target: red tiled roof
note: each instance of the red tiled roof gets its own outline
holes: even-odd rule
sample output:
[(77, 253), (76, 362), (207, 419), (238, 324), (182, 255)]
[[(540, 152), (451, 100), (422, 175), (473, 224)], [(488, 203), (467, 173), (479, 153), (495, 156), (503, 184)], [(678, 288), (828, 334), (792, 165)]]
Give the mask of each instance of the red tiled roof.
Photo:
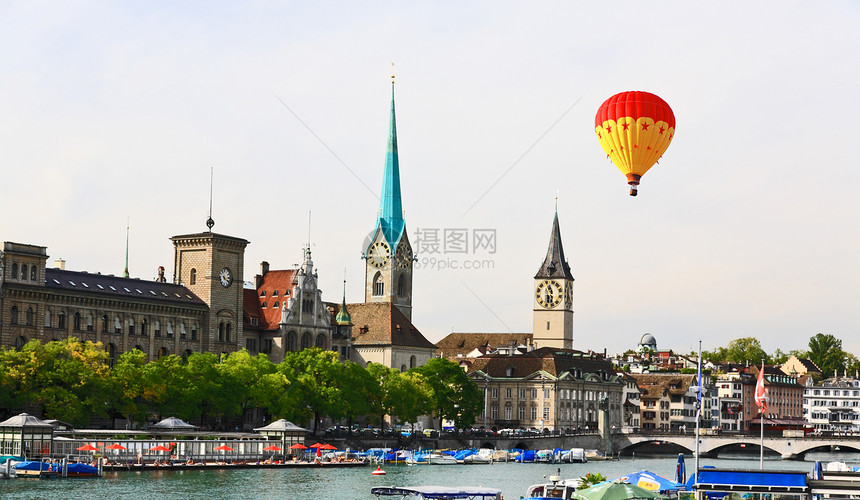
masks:
[(488, 345), (493, 349), (497, 349), (503, 347), (508, 348), (512, 340), (518, 345), (528, 345), (532, 343), (533, 334), (529, 333), (471, 333), (455, 332), (448, 335), (435, 344), (443, 356), (447, 358), (456, 358), (460, 355), (465, 355), (476, 349), (481, 349), (481, 352), (486, 353), (484, 347)]
[(394, 304), (385, 302), (365, 303), (347, 304), (353, 323), (352, 337), (354, 346), (362, 346), (377, 345), (426, 348), (435, 350), (436, 346), (424, 337), (421, 333), (400, 311)]
[(299, 270), (297, 269), (290, 269), (288, 270), (275, 270), (267, 272), (263, 277), (262, 283), (256, 291), (258, 306), (261, 312), (260, 323), (261, 327), (266, 330), (272, 330), (277, 329), (281, 319), (281, 308), (284, 300), (288, 300), (292, 297), (293, 281)]
[[(264, 329), (262, 325), (262, 313), (258, 299), (257, 291), (253, 289), (243, 289), (243, 312), (244, 328), (257, 330)], [(252, 327), (251, 323), (251, 317), (257, 317), (257, 325)]]

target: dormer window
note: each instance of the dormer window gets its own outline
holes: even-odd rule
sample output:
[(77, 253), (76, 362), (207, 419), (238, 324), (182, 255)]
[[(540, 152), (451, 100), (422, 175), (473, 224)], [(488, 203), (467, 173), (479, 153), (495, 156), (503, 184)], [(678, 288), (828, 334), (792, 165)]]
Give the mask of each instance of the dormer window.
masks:
[(266, 297), (266, 291), (264, 290), (263, 289), (260, 293), (260, 297)]
[(275, 297), (279, 295), (279, 291), (277, 289), (273, 291), (272, 296)]
[(262, 302), (261, 307), (262, 308), (266, 308), (267, 306), (267, 302), (263, 301), (265, 302)]
[(505, 372), (505, 376), (508, 377), (513, 377), (514, 372), (514, 368), (512, 367), (506, 367)]

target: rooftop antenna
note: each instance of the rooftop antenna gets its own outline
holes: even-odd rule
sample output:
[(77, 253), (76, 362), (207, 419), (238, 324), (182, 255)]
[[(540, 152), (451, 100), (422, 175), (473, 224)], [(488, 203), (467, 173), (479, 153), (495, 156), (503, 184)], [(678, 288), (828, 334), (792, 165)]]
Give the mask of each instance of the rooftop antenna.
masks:
[(213, 185), (214, 167), (210, 167), (210, 197), (209, 216), (206, 222), (209, 232), (212, 232), (212, 229), (215, 223), (212, 217), (212, 209), (213, 189)]
[(123, 274), (123, 278), (129, 278), (130, 276), (128, 268), (128, 264), (129, 242), (130, 220), (127, 216), (127, 238), (126, 242), (125, 263), (125, 268)]

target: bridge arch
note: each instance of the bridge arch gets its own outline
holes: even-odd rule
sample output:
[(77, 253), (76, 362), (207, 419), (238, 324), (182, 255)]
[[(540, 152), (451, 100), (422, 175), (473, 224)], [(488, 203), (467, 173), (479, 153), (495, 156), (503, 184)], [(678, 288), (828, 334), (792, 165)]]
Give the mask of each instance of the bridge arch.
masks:
[(632, 456), (638, 454), (673, 455), (680, 453), (690, 454), (694, 452), (682, 444), (669, 440), (658, 438), (652, 439), (647, 439), (635, 442), (626, 446), (621, 446), (616, 451), (623, 456)]

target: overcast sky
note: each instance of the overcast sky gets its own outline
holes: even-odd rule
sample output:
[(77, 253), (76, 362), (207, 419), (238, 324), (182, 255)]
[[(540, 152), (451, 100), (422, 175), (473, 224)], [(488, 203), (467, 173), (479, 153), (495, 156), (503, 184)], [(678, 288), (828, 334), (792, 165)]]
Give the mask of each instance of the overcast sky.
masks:
[[(309, 233), (326, 300), (339, 301), (346, 273), (348, 302), (363, 301), (362, 242), (375, 223), (387, 141), (391, 65), (394, 61), (401, 178), (407, 229), (421, 266), (414, 274), (414, 323), (433, 342), (453, 331), (530, 332), (534, 278), (547, 248), (556, 194), (565, 250), (575, 278), (575, 348), (614, 352), (634, 347), (642, 333), (653, 333), (660, 347), (690, 352), (699, 338), (708, 350), (740, 337), (758, 336), (766, 351), (804, 349), (818, 331), (840, 337), (849, 351), (860, 355), (858, 145), (853, 126), (860, 111), (857, 89), (860, 73), (860, 5), (855, 2), (536, 2), (46, 2), (0, 2), (0, 161), (3, 211), (0, 240), (46, 245), (51, 259), (65, 258), (69, 270), (122, 274), (129, 219), (131, 276), (152, 280), (161, 264), (172, 278), (173, 249), (168, 237), (207, 230), (210, 168), (214, 168), (214, 231), (247, 239), (245, 280), (252, 280), (262, 259), (278, 270), (298, 263)], [(667, 100), (677, 117), (676, 137), (664, 157), (644, 178), (637, 198), (629, 198), (625, 178), (606, 158), (594, 135), (594, 115), (605, 98), (624, 90), (649, 90)], [(468, 255), (421, 250), (417, 233), (447, 230), (495, 230), (496, 253), (470, 247)]]

